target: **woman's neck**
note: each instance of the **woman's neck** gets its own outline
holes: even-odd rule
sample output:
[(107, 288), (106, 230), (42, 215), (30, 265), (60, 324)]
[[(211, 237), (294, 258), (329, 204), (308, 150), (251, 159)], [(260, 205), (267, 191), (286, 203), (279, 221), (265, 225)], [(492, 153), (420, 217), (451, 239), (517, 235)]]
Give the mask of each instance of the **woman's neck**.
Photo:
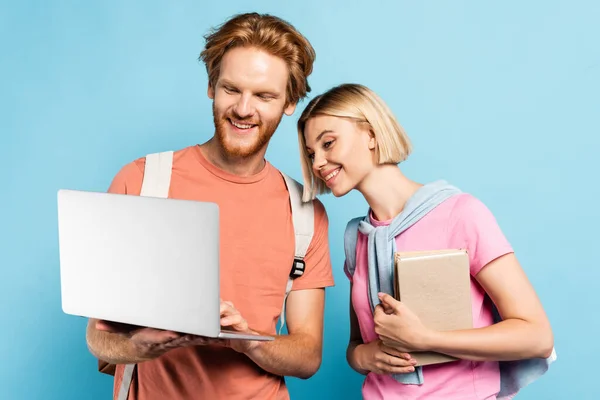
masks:
[(360, 184), (357, 190), (362, 193), (369, 205), (376, 219), (380, 221), (385, 221), (390, 220), (397, 216), (403, 209), (407, 201), (422, 185), (405, 177), (396, 165), (388, 164), (384, 164), (376, 167)]

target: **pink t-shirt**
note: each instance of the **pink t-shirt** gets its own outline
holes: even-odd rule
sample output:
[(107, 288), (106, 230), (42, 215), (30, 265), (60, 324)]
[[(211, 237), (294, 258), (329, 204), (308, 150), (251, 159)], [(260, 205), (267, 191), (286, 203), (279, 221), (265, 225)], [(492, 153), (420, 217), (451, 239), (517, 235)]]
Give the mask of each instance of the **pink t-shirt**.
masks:
[[(460, 194), (445, 201), (414, 225), (396, 238), (397, 251), (419, 251), (440, 249), (467, 248), (470, 260), (473, 324), (475, 328), (487, 326), (493, 324), (492, 303), (474, 277), (489, 262), (512, 251), (511, 247), (488, 208), (479, 200), (468, 194)], [(420, 385), (406, 385), (398, 382), (390, 376), (371, 373), (367, 375), (362, 390), (363, 398), (367, 400), (383, 399), (390, 400), (442, 399), (447, 400), (495, 399), (500, 387), (500, 376), (497, 362), (477, 362), (460, 360), (453, 362), (423, 367), (424, 384)], [(361, 335), (365, 344), (377, 339), (368, 298), (368, 276), (367, 237), (359, 232), (357, 244), (356, 269), (353, 277), (349, 277), (353, 283), (351, 298), (359, 323)], [(391, 221), (380, 222), (374, 219), (371, 214), (371, 223), (375, 226), (388, 225)]]

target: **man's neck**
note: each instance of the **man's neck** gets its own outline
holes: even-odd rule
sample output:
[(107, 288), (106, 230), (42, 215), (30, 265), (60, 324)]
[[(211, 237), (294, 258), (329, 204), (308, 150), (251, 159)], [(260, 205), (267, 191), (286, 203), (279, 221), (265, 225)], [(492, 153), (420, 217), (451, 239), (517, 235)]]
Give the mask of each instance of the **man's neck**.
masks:
[(228, 155), (214, 137), (205, 143), (199, 146), (204, 157), (212, 164), (218, 168), (228, 173), (242, 177), (248, 177), (257, 174), (263, 170), (266, 162), (264, 156), (266, 152), (266, 148), (253, 155), (245, 157), (237, 157)]

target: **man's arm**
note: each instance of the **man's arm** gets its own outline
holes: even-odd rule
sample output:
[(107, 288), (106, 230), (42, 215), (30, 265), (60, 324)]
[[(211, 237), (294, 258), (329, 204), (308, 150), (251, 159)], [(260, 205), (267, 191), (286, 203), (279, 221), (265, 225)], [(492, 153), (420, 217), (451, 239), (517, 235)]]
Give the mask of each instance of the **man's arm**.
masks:
[(288, 331), (288, 335), (278, 335), (274, 341), (266, 342), (254, 342), (244, 353), (264, 370), (276, 375), (287, 376), (292, 376), (304, 379), (308, 379), (317, 372), (321, 364), (322, 355), (323, 322), (325, 293), (325, 289), (306, 289), (302, 290), (291, 291), (288, 297), (286, 307), (286, 315)]
[(108, 322), (94, 319), (90, 319), (87, 328), (86, 337), (89, 350), (97, 358), (112, 364), (119, 364), (138, 363), (154, 359), (174, 348), (215, 343), (220, 343), (216, 340), (190, 335), (179, 334), (175, 332)]
[[(231, 347), (244, 353), (265, 371), (282, 376), (293, 376), (306, 379), (315, 374), (321, 365), (322, 353), (324, 305), (325, 301), (325, 287), (334, 285), (329, 254), (328, 235), (328, 221), (326, 212), (320, 200), (314, 200), (314, 235), (305, 257), (307, 269), (304, 275), (294, 281), (293, 289), (287, 298), (286, 315), (288, 335), (277, 336), (275, 340), (270, 342), (251, 342), (247, 345), (231, 343)], [(246, 325), (233, 328), (237, 330), (248, 329)], [(222, 325), (227, 321), (222, 319)]]
[(134, 354), (135, 352), (130, 340), (122, 334), (105, 331), (96, 329), (96, 325), (99, 321), (96, 319), (90, 319), (87, 326), (86, 335), (86, 339), (89, 350), (97, 358), (112, 364), (117, 364), (136, 363), (142, 360)]

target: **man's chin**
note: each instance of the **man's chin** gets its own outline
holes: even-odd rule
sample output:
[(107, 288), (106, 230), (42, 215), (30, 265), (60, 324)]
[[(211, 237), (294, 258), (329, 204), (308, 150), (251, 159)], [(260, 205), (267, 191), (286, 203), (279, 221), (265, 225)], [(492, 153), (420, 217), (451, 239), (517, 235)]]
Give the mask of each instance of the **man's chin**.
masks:
[(222, 149), (225, 154), (231, 157), (248, 157), (258, 153), (265, 148), (269, 141), (268, 139), (266, 140), (258, 135), (253, 135), (252, 137), (244, 138), (244, 139), (228, 137), (218, 137)]
[(241, 158), (245, 157), (249, 157), (257, 153), (262, 149), (255, 143), (248, 145), (242, 145), (225, 142), (226, 143), (222, 143), (222, 147), (223, 151), (227, 156), (232, 157)]

